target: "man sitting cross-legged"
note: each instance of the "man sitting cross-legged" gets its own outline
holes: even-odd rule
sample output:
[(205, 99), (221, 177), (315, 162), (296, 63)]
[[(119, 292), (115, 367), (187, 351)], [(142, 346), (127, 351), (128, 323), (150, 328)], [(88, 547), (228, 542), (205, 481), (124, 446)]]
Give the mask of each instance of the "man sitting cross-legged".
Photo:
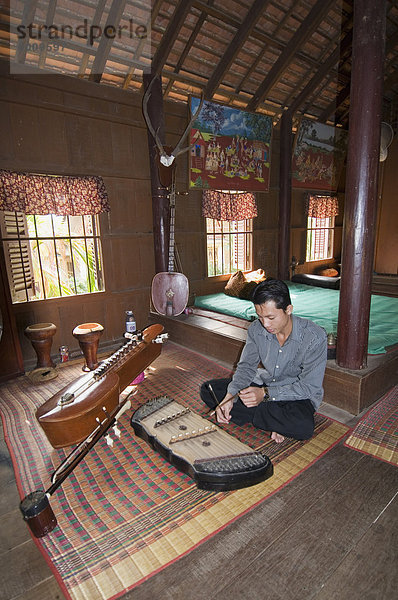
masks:
[(314, 414), (321, 404), (323, 396), (323, 381), (327, 357), (327, 338), (325, 330), (309, 320), (294, 315), (288, 287), (282, 280), (269, 279), (258, 284), (251, 295), (258, 317), (248, 328), (247, 340), (233, 378), (211, 380), (203, 384), (200, 391), (202, 400), (211, 408), (216, 408), (218, 422), (227, 424), (231, 421), (239, 425), (251, 423), (256, 427), (270, 432), (272, 437), (278, 444), (286, 437), (302, 440), (311, 438), (314, 431)]

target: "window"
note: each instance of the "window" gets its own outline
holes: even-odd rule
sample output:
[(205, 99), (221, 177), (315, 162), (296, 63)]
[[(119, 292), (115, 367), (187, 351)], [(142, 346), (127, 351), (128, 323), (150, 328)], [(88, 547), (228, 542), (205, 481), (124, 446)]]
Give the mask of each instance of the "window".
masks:
[(4, 211), (0, 213), (1, 232), (11, 295), (13, 303), (90, 293), (104, 290), (102, 253), (99, 232), (98, 217), (89, 215), (81, 216), (37, 215), (26, 215), (22, 212)]
[(251, 270), (252, 266), (252, 232), (253, 230), (252, 219), (241, 220), (237, 221), (220, 221), (206, 217), (207, 249), (207, 272), (209, 277), (224, 274), (232, 273), (238, 270)]
[(308, 217), (307, 226), (307, 236), (306, 259), (307, 262), (331, 258), (333, 255), (334, 225), (335, 216), (330, 217)]

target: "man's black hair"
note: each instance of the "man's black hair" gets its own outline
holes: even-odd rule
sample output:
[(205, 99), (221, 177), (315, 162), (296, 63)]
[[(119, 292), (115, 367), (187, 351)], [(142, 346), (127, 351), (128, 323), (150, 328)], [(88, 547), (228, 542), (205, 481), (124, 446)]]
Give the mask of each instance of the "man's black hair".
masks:
[(280, 280), (270, 278), (258, 284), (254, 289), (251, 295), (252, 302), (256, 305), (260, 305), (270, 301), (275, 301), (276, 308), (285, 310), (288, 306), (292, 304), (289, 290), (285, 282)]

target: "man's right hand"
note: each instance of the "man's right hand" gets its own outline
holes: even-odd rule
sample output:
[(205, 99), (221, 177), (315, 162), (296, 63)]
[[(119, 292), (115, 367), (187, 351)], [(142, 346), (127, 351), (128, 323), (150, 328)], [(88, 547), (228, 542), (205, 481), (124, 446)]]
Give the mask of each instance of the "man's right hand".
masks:
[(233, 399), (227, 400), (226, 401), (227, 395), (220, 404), (225, 401), (226, 402), (222, 406), (218, 406), (216, 410), (217, 417), (217, 421), (220, 423), (228, 424), (230, 422), (231, 418), (230, 413), (232, 409), (233, 405)]

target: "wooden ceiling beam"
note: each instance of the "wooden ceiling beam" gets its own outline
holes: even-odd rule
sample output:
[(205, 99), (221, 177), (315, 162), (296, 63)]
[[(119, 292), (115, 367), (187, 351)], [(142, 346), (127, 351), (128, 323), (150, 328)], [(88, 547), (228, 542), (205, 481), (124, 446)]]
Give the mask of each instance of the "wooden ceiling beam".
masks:
[[(202, 12), (192, 32), (184, 49), (181, 54), (176, 66), (175, 71), (178, 72), (181, 68), (184, 62), (184, 61), (195, 41), (195, 40), (207, 17), (206, 13)], [(208, 6), (211, 6), (214, 2), (214, 0), (208, 0)]]
[(314, 76), (308, 83), (287, 109), (293, 114), (298, 110), (308, 97), (321, 83), (339, 61), (351, 48), (352, 44), (352, 31), (350, 31), (332, 53), (319, 69)]
[[(325, 122), (331, 119), (332, 115), (337, 113), (337, 111), (340, 107), (350, 95), (350, 83), (340, 90), (340, 91), (333, 102), (331, 102), (319, 117), (319, 122)], [(334, 120), (336, 121), (336, 117)]]
[[(91, 26), (95, 27), (99, 26), (105, 6), (106, 0), (99, 0), (95, 12)], [(82, 61), (79, 70), (79, 77), (84, 77), (87, 67), (90, 56), (89, 52), (82, 55)], [(90, 41), (91, 40), (87, 39), (86, 45), (90, 47)]]
[[(207, 13), (211, 17), (215, 19), (221, 24), (225, 24), (237, 29), (242, 25), (234, 16), (229, 13), (225, 13), (217, 8), (212, 7), (206, 8), (207, 6), (203, 0), (193, 0), (192, 6)], [(251, 32), (250, 37), (263, 45), (267, 45), (271, 48), (275, 48), (281, 52), (285, 49), (285, 44), (277, 39), (275, 36), (268, 35), (258, 28), (254, 27)], [(297, 53), (297, 57), (310, 65), (315, 66), (317, 65), (317, 61), (306, 54), (299, 51)]]
[[(204, 23), (207, 18), (207, 13), (201, 12), (197, 22), (180, 56), (176, 66), (174, 69), (174, 73), (178, 73), (182, 67), (185, 60), (196, 39), (196, 38)], [(166, 88), (164, 96), (166, 98), (171, 88), (172, 82), (170, 80)], [(207, 0), (207, 5), (212, 6), (215, 0)]]
[(176, 8), (158, 47), (152, 60), (151, 67), (151, 73), (153, 77), (160, 74), (167, 60), (167, 58), (177, 38), (181, 28), (191, 8), (192, 0), (180, 0)]
[(204, 93), (206, 99), (211, 99), (214, 93), (222, 81), (226, 72), (236, 57), (245, 42), (248, 38), (253, 28), (270, 0), (255, 0), (253, 4), (249, 9), (245, 18), (218, 64), (210, 77)]
[(283, 51), (254, 95), (248, 106), (248, 110), (255, 111), (259, 105), (278, 81), (299, 49), (313, 33), (319, 25), (335, 0), (317, 0), (317, 1)]
[[(54, 18), (57, 2), (57, 0), (49, 0), (46, 18), (46, 25), (47, 27), (51, 26), (54, 22)], [(42, 41), (38, 64), (39, 68), (43, 68), (45, 65), (47, 55), (48, 45), (47, 41)]]
[[(103, 34), (99, 43), (93, 64), (91, 73), (89, 79), (97, 83), (100, 83), (111, 48), (114, 41), (112, 37)], [(113, 0), (104, 29), (105, 32), (107, 27), (117, 27), (121, 21), (127, 0)]]
[[(137, 69), (136, 63), (140, 58), (142, 56), (142, 52), (145, 47), (146, 43), (146, 39), (144, 37), (139, 43), (137, 48), (134, 54), (134, 62), (129, 67), (124, 79), (122, 88), (127, 90), (133, 77), (134, 73)], [(152, 30), (153, 24), (159, 13), (161, 8), (162, 0), (157, 0), (152, 6), (150, 17), (147, 23), (147, 30)]]
[[(29, 25), (34, 23), (34, 18), (39, 0), (28, 0), (24, 5), (21, 24), (20, 25), (25, 29), (29, 27)], [(25, 35), (25, 37), (19, 37), (17, 44), (16, 51), (16, 61), (21, 64), (25, 63), (27, 50), (30, 38), (29, 35)]]
[[(254, 72), (263, 59), (264, 56), (268, 48), (269, 44), (264, 43), (260, 53), (258, 53), (255, 59), (252, 63), (250, 67), (246, 72), (244, 76), (241, 80), (235, 91), (238, 93), (242, 90), (246, 82)], [(285, 14), (279, 23), (277, 27), (274, 32), (274, 37), (276, 37), (292, 14), (293, 8), (291, 7)]]
[[(215, 7), (208, 7), (203, 0), (193, 0), (192, 6), (202, 11), (207, 13), (207, 15), (212, 17), (218, 21), (226, 24), (238, 30), (242, 23), (230, 13), (227, 13)], [(267, 44), (282, 51), (285, 46), (284, 44), (273, 37), (256, 28), (253, 28), (251, 35), (254, 39)]]

